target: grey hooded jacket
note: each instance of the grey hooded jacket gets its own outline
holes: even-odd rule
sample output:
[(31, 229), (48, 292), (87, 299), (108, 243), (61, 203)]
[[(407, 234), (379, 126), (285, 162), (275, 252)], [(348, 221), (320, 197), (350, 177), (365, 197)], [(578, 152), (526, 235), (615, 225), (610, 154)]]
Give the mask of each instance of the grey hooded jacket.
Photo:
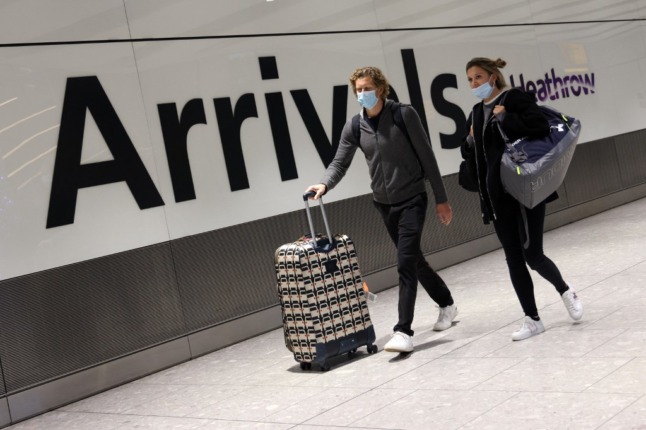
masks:
[(389, 103), (397, 103), (387, 99), (382, 109), (376, 132), (364, 118), (365, 110), (360, 113), (360, 141), (358, 145), (352, 131), (351, 120), (345, 124), (335, 157), (326, 170), (321, 181), (329, 190), (335, 187), (345, 174), (358, 148), (363, 151), (369, 170), (374, 200), (379, 203), (392, 205), (405, 201), (425, 191), (425, 179), (429, 179), (435, 198), (436, 204), (445, 203), (448, 199), (441, 175), (431, 145), (415, 109), (409, 105), (402, 104), (400, 108), (411, 142), (394, 122)]

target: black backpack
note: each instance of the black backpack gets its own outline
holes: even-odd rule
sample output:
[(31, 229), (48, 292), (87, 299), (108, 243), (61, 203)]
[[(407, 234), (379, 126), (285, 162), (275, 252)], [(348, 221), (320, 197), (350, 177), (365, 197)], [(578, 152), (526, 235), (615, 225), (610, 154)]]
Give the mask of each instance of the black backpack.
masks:
[[(406, 137), (409, 142), (411, 142), (411, 140), (404, 121), (401, 111), (401, 107), (403, 104), (396, 102), (390, 103), (390, 109), (392, 113), (394, 123), (402, 132)], [(355, 139), (357, 145), (361, 144), (360, 143), (360, 114), (356, 114), (352, 119), (352, 132)]]

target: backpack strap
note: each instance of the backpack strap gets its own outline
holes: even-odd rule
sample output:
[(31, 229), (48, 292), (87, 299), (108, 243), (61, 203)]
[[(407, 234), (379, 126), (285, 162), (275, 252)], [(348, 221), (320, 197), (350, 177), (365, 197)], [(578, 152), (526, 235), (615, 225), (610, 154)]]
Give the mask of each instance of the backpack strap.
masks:
[[(393, 120), (395, 124), (405, 136), (409, 142), (412, 142), (408, 132), (402, 115), (401, 108), (402, 104), (394, 101), (390, 105), (390, 109), (392, 114)], [(352, 132), (356, 142), (358, 146), (360, 142), (360, 114), (356, 114), (351, 121)]]
[(409, 142), (412, 142), (406, 127), (401, 110), (401, 107), (403, 104), (393, 101), (390, 106), (391, 111), (393, 118), (395, 124), (405, 136)]
[(355, 139), (356, 144), (360, 147), (360, 114), (355, 114), (357, 115), (353, 116), (351, 125), (352, 127), (352, 132)]

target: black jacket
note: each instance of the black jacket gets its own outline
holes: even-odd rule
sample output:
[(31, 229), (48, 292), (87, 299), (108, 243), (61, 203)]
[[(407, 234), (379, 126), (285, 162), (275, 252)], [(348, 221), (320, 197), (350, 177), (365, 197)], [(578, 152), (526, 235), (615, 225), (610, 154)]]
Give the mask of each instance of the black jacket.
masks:
[[(466, 160), (473, 172), (477, 172), (483, 220), (485, 224), (500, 217), (505, 212), (516, 209), (519, 204), (516, 200), (504, 191), (500, 177), (500, 165), (505, 145), (492, 114), (485, 125), (484, 116), (484, 103), (480, 102), (474, 106), (467, 122), (467, 133), (461, 148), (462, 157)], [(513, 88), (502, 93), (492, 104), (492, 108), (502, 100), (505, 110), (501, 123), (503, 129), (511, 141), (524, 137), (542, 137), (548, 135), (550, 130), (548, 121), (537, 106), (535, 95)], [(474, 132), (474, 144), (469, 143), (467, 138), (472, 124)], [(547, 200), (552, 201), (555, 195)]]

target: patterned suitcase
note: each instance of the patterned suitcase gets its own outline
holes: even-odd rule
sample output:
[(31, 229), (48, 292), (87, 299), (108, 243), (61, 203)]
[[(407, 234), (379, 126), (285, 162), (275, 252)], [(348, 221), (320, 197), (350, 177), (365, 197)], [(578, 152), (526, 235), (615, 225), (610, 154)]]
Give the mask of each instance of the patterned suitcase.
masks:
[(324, 370), (330, 369), (328, 359), (345, 353), (352, 354), (360, 347), (366, 345), (369, 353), (376, 353), (375, 334), (368, 310), (361, 272), (352, 240), (347, 235), (336, 235), (330, 244), (330, 231), (322, 200), (319, 199), (327, 236), (315, 235), (308, 201), (309, 193), (304, 198), (311, 235), (279, 247), (275, 254), (275, 264), (278, 286), (278, 291), (282, 312), (285, 343), (302, 369), (310, 369), (312, 363), (316, 363)]

